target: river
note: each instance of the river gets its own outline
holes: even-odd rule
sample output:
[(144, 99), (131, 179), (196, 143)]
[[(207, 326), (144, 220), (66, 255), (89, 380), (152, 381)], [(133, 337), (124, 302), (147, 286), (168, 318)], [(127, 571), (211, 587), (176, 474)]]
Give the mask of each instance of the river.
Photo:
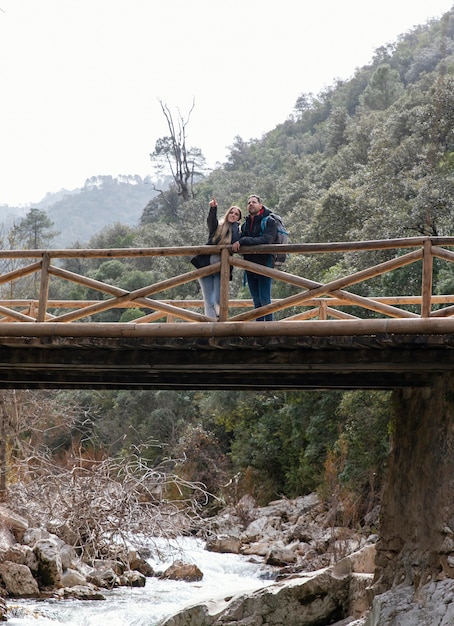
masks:
[(74, 626), (154, 626), (163, 619), (177, 612), (182, 608), (205, 600), (228, 596), (266, 586), (273, 581), (273, 569), (263, 564), (251, 562), (250, 557), (231, 554), (221, 554), (205, 551), (203, 542), (193, 538), (180, 539), (173, 547), (167, 562), (148, 560), (156, 571), (164, 571), (176, 557), (197, 565), (205, 575), (200, 582), (190, 583), (148, 578), (144, 588), (129, 588), (121, 587), (110, 591), (100, 590), (107, 600), (101, 601), (49, 600), (26, 600), (8, 601), (8, 626), (55, 626), (59, 625)]

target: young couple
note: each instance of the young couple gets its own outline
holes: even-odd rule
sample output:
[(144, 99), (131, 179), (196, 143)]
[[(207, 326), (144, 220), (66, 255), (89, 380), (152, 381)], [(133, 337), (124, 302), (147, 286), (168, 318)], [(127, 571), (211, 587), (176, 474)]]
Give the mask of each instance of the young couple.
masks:
[[(238, 252), (240, 247), (274, 243), (277, 233), (277, 227), (274, 218), (270, 217), (271, 211), (263, 205), (259, 196), (254, 194), (249, 196), (247, 203), (248, 214), (244, 223), (240, 226), (242, 215), (241, 208), (232, 205), (220, 222), (217, 216), (217, 203), (214, 197), (211, 201), (207, 221), (209, 236), (208, 245), (232, 245), (232, 252)], [(217, 319), (219, 315), (220, 285), (220, 272), (199, 279), (202, 291), (206, 316)], [(248, 286), (255, 308), (271, 303), (271, 278), (246, 270), (246, 278)], [(269, 267), (274, 267), (274, 257), (270, 254), (254, 255), (244, 255), (245, 260)], [(220, 261), (220, 255), (209, 255), (209, 265)], [(257, 318), (257, 321), (273, 321), (273, 313)], [(261, 221), (268, 217), (263, 226)]]

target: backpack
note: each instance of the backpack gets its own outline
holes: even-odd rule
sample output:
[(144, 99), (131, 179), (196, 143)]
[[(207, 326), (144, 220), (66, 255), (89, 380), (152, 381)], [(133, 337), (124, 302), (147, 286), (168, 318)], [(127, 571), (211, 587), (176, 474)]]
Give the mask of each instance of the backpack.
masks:
[[(288, 233), (283, 223), (281, 216), (271, 211), (271, 215), (274, 219), (276, 223), (277, 229), (277, 237), (273, 243), (284, 244), (289, 243), (289, 238)], [(279, 253), (274, 255), (274, 262), (275, 266), (280, 266), (284, 264), (287, 257), (287, 253)], [(266, 226), (266, 222), (269, 216), (267, 216), (262, 219), (261, 224), (261, 234), (263, 234)]]

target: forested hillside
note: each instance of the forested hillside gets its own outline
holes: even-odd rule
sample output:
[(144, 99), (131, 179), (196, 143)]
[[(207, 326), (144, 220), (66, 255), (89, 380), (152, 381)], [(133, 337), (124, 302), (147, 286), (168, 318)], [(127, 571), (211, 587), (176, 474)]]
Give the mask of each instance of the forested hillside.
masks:
[[(86, 180), (83, 188), (71, 190), (63, 189), (56, 193), (48, 193), (41, 201), (33, 203), (33, 208), (46, 213), (54, 225), (55, 235), (53, 241), (53, 247), (71, 247), (78, 243), (86, 242), (89, 238), (107, 225), (117, 222), (131, 226), (137, 225), (144, 207), (157, 193), (150, 180), (137, 176), (126, 175), (115, 178), (111, 176), (94, 176)], [(27, 209), (18, 207), (0, 206), (0, 220), (4, 228), (10, 228), (26, 214)]]
[[(320, 94), (300, 94), (292, 116), (258, 141), (246, 142), (237, 136), (226, 163), (195, 183), (193, 197), (183, 200), (174, 187), (146, 202), (137, 223), (113, 224), (90, 238), (87, 246), (99, 247), (185, 245), (206, 243), (206, 210), (211, 196), (215, 194), (222, 211), (235, 203), (243, 208), (250, 192), (259, 193), (265, 204), (284, 216), (292, 242), (340, 241), (404, 237), (426, 234), (452, 235), (454, 228), (454, 9), (442, 18), (402, 35), (396, 43), (379, 48), (369, 65), (358, 69), (350, 80), (340, 80)], [(210, 492), (236, 498), (251, 492), (261, 503), (282, 493), (290, 497), (317, 489), (323, 495), (343, 501), (344, 522), (359, 523), (378, 501), (392, 426), (392, 413), (387, 392), (144, 392), (91, 392), (87, 390), (65, 394), (76, 415), (71, 431), (42, 429), (41, 445), (58, 450), (60, 460), (68, 463), (76, 441), (84, 452), (114, 454), (145, 443), (149, 463), (157, 463), (168, 457), (181, 460), (175, 465), (186, 479), (203, 481)], [(334, 254), (328, 259), (290, 258), (286, 265), (290, 272), (322, 281), (361, 269), (361, 260), (353, 255)], [(115, 260), (101, 265), (95, 261), (85, 269), (93, 278), (110, 278), (122, 288), (137, 288), (159, 277), (159, 265), (151, 269), (132, 260), (125, 264)], [(384, 295), (404, 295), (419, 278), (420, 268), (396, 270), (393, 279), (376, 279), (369, 288)], [(444, 270), (435, 275), (435, 289), (442, 293), (454, 287), (454, 275)], [(196, 284), (176, 288), (171, 294), (180, 298), (199, 297)], [(245, 295), (240, 272), (236, 272), (230, 288), (232, 297)], [(143, 312), (118, 311), (118, 319), (128, 319)], [(220, 488), (236, 475), (235, 488), (227, 492)], [(274, 297), (286, 296), (288, 287), (275, 286)], [(381, 252), (376, 260), (384, 260), (389, 252)], [(57, 223), (57, 214), (49, 211), (50, 218)]]

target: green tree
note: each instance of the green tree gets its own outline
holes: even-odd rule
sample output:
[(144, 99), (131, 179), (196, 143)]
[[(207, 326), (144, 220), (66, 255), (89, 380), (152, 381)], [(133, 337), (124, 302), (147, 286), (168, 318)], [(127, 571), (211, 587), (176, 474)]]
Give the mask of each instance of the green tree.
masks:
[(57, 231), (53, 230), (54, 223), (49, 218), (45, 212), (33, 207), (12, 229), (11, 234), (11, 239), (15, 242), (15, 246), (25, 249), (39, 249), (49, 247), (52, 240), (58, 235)]
[(399, 98), (403, 91), (403, 86), (400, 80), (399, 73), (395, 70), (391, 69), (390, 65), (385, 63), (379, 66), (374, 72), (371, 77), (369, 84), (364, 91), (362, 99), (365, 105), (371, 109), (386, 110), (393, 102)]
[(389, 442), (391, 413), (390, 402), (391, 396), (390, 392), (364, 390), (348, 392), (344, 394), (338, 408), (338, 413), (342, 418), (343, 428), (335, 447), (340, 469), (338, 477), (340, 483), (355, 493), (365, 502), (366, 510), (372, 507), (383, 484), (384, 475), (389, 448)]

